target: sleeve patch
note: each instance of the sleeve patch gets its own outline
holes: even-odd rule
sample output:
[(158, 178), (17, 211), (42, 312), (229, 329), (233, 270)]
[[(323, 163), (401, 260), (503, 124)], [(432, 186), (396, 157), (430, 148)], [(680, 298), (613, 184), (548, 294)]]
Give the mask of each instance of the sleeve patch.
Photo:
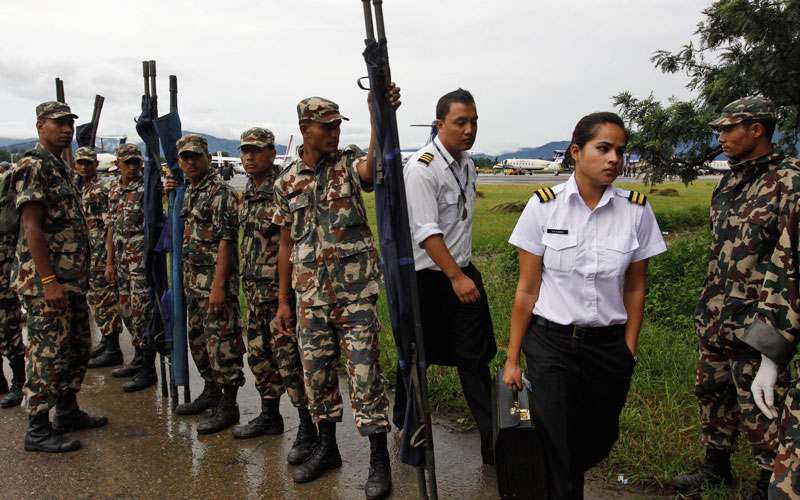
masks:
[(644, 206), (646, 202), (647, 197), (644, 195), (640, 193), (631, 190), (628, 200), (633, 203), (636, 204)]
[(540, 189), (535, 192), (536, 195), (539, 199), (541, 203), (544, 203), (555, 199), (556, 196), (552, 189), (548, 187), (545, 187)]
[(426, 152), (419, 157), (418, 161), (426, 165), (427, 165), (432, 161), (434, 157), (432, 153)]

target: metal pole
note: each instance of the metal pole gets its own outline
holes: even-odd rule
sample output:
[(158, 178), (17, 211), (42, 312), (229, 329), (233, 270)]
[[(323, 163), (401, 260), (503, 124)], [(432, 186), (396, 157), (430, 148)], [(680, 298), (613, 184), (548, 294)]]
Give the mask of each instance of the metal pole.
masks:
[(384, 23), (382, 9), (382, 0), (373, 0), (373, 4), (375, 11), (376, 26), (377, 26), (378, 41), (382, 41), (386, 40), (384, 28)]
[(177, 96), (178, 92), (177, 81), (177, 75), (170, 75), (169, 78), (170, 105), (170, 112), (177, 112)]
[(155, 120), (158, 116), (157, 105), (156, 76), (156, 61), (150, 60), (148, 63), (150, 79), (150, 84), (151, 94), (152, 98), (151, 119)]
[(143, 74), (144, 82), (144, 90), (145, 96), (149, 97), (150, 95), (149, 69), (148, 61), (142, 61)]
[(366, 40), (374, 40), (374, 30), (372, 16), (372, 12), (370, 6), (369, 0), (362, 0), (366, 30)]
[(92, 125), (90, 143), (90, 145), (94, 150), (97, 131), (99, 124), (99, 120), (101, 112), (104, 102), (104, 97), (100, 95), (96, 95), (95, 99), (93, 115), (92, 116)]

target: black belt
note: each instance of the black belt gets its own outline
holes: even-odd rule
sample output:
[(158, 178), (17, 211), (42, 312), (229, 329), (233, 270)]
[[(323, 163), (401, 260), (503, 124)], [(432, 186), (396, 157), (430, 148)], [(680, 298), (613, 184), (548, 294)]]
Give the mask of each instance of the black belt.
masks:
[(564, 325), (550, 321), (540, 316), (533, 315), (535, 324), (548, 330), (569, 335), (578, 338), (596, 338), (620, 335), (624, 334), (625, 324), (618, 324), (601, 327), (587, 327), (576, 325)]

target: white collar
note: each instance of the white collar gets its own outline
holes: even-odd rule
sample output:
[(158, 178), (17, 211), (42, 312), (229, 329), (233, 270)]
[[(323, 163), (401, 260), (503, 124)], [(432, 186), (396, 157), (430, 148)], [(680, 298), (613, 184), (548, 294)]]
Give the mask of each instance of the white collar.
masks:
[[(566, 200), (567, 199), (574, 195), (580, 198), (578, 187), (575, 178), (575, 172), (573, 172), (567, 182), (564, 191)], [(600, 200), (595, 208), (596, 209), (610, 202), (612, 198), (616, 195), (613, 185), (608, 185), (605, 190)], [(579, 200), (585, 205), (584, 201), (581, 199)]]
[(439, 153), (441, 153), (446, 164), (447, 167), (455, 163), (455, 166), (459, 167), (463, 167), (465, 162), (469, 157), (469, 152), (461, 152), (461, 159), (457, 162), (450, 154), (446, 147), (442, 143), (438, 135), (434, 138), (433, 142)]

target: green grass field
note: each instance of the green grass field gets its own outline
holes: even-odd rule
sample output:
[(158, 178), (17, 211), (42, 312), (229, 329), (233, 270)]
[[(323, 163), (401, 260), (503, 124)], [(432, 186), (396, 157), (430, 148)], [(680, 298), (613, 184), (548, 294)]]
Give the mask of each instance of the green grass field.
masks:
[[(710, 236), (707, 231), (710, 196), (716, 181), (699, 181), (686, 186), (680, 183), (667, 183), (654, 187), (641, 184), (620, 184), (625, 189), (634, 189), (647, 195), (670, 248), (666, 253), (651, 259), (645, 322), (641, 336), (639, 353), (641, 361), (635, 372), (627, 404), (621, 416), (621, 436), (611, 455), (596, 471), (613, 480), (622, 473), (635, 486), (657, 489), (668, 486), (675, 475), (689, 471), (702, 461), (704, 450), (700, 440), (699, 423), (693, 389), (697, 359), (696, 341), (691, 318), (705, 273)], [(490, 303), (499, 351), (491, 366), (492, 370), (503, 366), (508, 339), (510, 316), (518, 274), (516, 250), (506, 242), (518, 220), (519, 212), (501, 213), (492, 210), (496, 205), (525, 203), (542, 184), (526, 185), (481, 185), (473, 231), (474, 261), (482, 273)], [(428, 372), (432, 407), (435, 411), (469, 417), (454, 368), (434, 366)], [(735, 454), (733, 461), (736, 482), (733, 488), (714, 488), (693, 497), (708, 500), (744, 498), (753, 486), (757, 472), (747, 447), (740, 443), (740, 451)], [(385, 303), (382, 299), (380, 313), (384, 328), (382, 336), (382, 362), (388, 381), (394, 381), (396, 360)], [(369, 213), (374, 214), (374, 200), (370, 194), (366, 199)]]

